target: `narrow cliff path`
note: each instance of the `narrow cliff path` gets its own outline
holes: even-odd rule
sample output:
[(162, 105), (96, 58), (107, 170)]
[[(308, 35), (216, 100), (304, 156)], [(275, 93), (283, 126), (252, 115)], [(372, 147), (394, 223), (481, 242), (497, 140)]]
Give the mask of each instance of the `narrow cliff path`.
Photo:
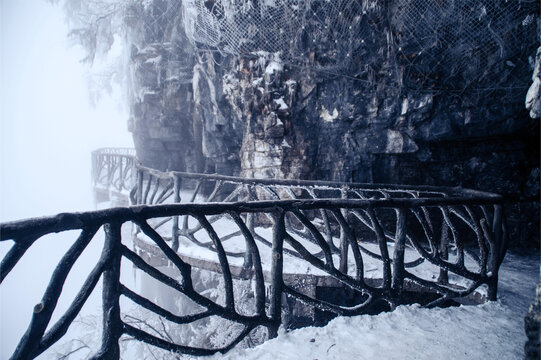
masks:
[(424, 359), (451, 359), (455, 360), (478, 359), (522, 359), (524, 355), (523, 348), (526, 338), (524, 331), (524, 316), (534, 298), (536, 283), (539, 279), (540, 256), (538, 251), (508, 253), (500, 271), (500, 288), (498, 301), (477, 306), (462, 306), (457, 308), (435, 309), (428, 310), (415, 305), (398, 307), (395, 311), (374, 316), (366, 315), (348, 318), (344, 317), (336, 318), (323, 328), (308, 327), (287, 333), (282, 332), (278, 337), (252, 349), (243, 349), (233, 350), (224, 357), (217, 355), (212, 359), (341, 359), (399, 359), (403, 360)]

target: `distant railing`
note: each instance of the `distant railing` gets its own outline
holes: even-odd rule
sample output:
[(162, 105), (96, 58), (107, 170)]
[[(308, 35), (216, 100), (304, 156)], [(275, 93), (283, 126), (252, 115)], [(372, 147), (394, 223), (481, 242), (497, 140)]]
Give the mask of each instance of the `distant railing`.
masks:
[[(28, 248), (46, 234), (70, 230), (80, 230), (81, 234), (56, 267), (41, 302), (35, 306), (32, 320), (12, 358), (23, 359), (36, 357), (60, 339), (66, 332), (99, 280), (103, 276), (103, 336), (101, 349), (94, 358), (119, 358), (119, 336), (127, 335), (135, 339), (167, 350), (194, 355), (206, 355), (231, 349), (258, 327), (265, 327), (273, 337), (282, 321), (281, 311), (285, 295), (316, 309), (342, 315), (363, 314), (383, 305), (388, 309), (407, 302), (408, 290), (420, 289), (433, 295), (424, 305), (430, 307), (469, 296), (483, 285), (487, 286), (486, 300), (496, 300), (498, 270), (507, 249), (501, 198), (496, 195), (464, 189), (389, 185), (371, 185), (291, 180), (259, 180), (211, 175), (157, 172), (134, 163), (138, 174), (133, 189), (124, 188), (137, 206), (19, 221), (0, 225), (0, 241), (13, 240), (14, 244), (0, 264), (2, 282)], [(126, 298), (164, 319), (180, 326), (216, 316), (239, 325), (227, 345), (212, 348), (196, 347), (139, 328), (126, 320), (128, 308), (121, 308), (120, 297)], [(120, 263), (126, 260), (149, 276), (182, 294), (199, 306), (199, 311), (174, 314), (120, 282)], [(100, 227), (104, 227), (106, 236), (103, 252), (72, 304), (56, 324), (48, 327), (64, 282), (72, 266)], [(287, 275), (292, 264), (324, 277), (353, 294), (347, 304), (318, 298), (290, 280)], [(198, 256), (212, 260), (222, 280), (223, 301), (212, 300), (194, 287), (192, 275), (197, 265), (193, 260)], [(240, 295), (234, 288), (234, 278), (251, 279), (254, 283), (249, 310), (239, 311)], [(168, 261), (181, 274), (177, 280), (152, 266), (149, 252)], [(133, 251), (126, 245), (131, 239), (122, 239), (120, 229), (125, 222), (135, 224)], [(118, 184), (114, 177), (95, 170), (95, 185), (104, 179), (110, 184)], [(105, 162), (93, 161), (93, 166), (110, 169), (120, 176), (119, 166), (101, 166)], [(178, 204), (183, 196), (192, 203)]]
[(94, 188), (101, 187), (105, 189), (114, 190), (120, 192), (125, 191), (129, 191), (133, 188), (135, 176), (134, 174), (137, 161), (135, 157), (135, 150), (130, 148), (103, 148), (92, 152), (91, 175)]

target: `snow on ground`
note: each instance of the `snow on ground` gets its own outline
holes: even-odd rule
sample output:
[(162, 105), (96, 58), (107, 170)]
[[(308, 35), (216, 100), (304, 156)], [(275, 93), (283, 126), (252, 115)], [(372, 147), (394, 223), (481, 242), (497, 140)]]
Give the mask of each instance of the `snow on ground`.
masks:
[(330, 322), (327, 326), (303, 328), (286, 333), (282, 331), (278, 337), (252, 349), (234, 349), (225, 355), (216, 354), (211, 359), (395, 359), (407, 360), (420, 359), (522, 359), (525, 337), (523, 319), (535, 294), (535, 285), (539, 278), (539, 251), (527, 253), (508, 253), (500, 271), (500, 288), (498, 301), (475, 306), (463, 306), (451, 308), (424, 309), (416, 305), (398, 307), (395, 311), (374, 316), (339, 317)]
[[(538, 250), (516, 252), (509, 251), (500, 270), (498, 301), (475, 306), (464, 306), (448, 308), (425, 309), (417, 305), (400, 306), (395, 311), (373, 316), (368, 315), (336, 318), (324, 327), (310, 327), (287, 332), (282, 330), (277, 338), (251, 349), (236, 348), (224, 355), (218, 353), (209, 359), (399, 359), (403, 360), (424, 359), (522, 359), (525, 337), (523, 319), (534, 297), (536, 284), (540, 277), (540, 256)], [(286, 256), (288, 261), (284, 261), (284, 272), (319, 274), (319, 270), (302, 261)], [(188, 241), (181, 246), (189, 256), (210, 260), (217, 255), (193, 246)], [(221, 237), (236, 230), (221, 219), (213, 224)], [(239, 236), (227, 241), (227, 247), (232, 251), (242, 250), (243, 239)], [(378, 262), (363, 255), (368, 270), (374, 266), (374, 277), (382, 277)], [(427, 263), (419, 268), (419, 276), (426, 277), (434, 271)], [(271, 235), (259, 228), (257, 232), (268, 239)], [(263, 260), (268, 249), (259, 246)], [(210, 240), (202, 233), (198, 240), (205, 242)]]
[[(534, 296), (536, 283), (539, 279), (539, 251), (508, 252), (500, 272), (499, 301), (475, 306), (464, 306), (442, 309), (425, 309), (417, 305), (401, 306), (394, 311), (373, 316), (368, 315), (336, 318), (324, 327), (310, 327), (287, 332), (281, 329), (278, 337), (251, 349), (236, 348), (224, 355), (220, 354), (200, 359), (391, 359), (411, 360), (421, 359), (523, 359), (523, 344), (526, 340), (523, 325), (523, 319)], [(78, 319), (78, 327), (71, 329), (66, 342), (62, 341), (41, 357), (55, 359), (66, 353), (82, 339), (99, 345), (99, 317), (85, 315)], [(288, 256), (287, 266), (291, 272), (307, 272), (317, 274), (318, 270)], [(189, 255), (200, 258), (215, 257), (214, 253), (210, 253), (186, 245), (182, 248)], [(221, 219), (213, 224), (221, 237), (236, 230)], [(234, 237), (226, 243), (231, 251), (242, 250), (242, 237)], [(366, 270), (374, 269), (373, 273), (380, 276), (379, 264), (366, 256)], [(258, 233), (266, 238), (270, 238), (269, 229), (257, 229)], [(71, 358), (82, 358), (93, 351), (75, 353)], [(179, 356), (161, 352), (163, 359), (175, 359)], [(433, 269), (428, 267), (420, 269), (420, 276), (430, 273)], [(210, 241), (202, 230), (198, 237), (200, 241)], [(125, 353), (123, 358), (138, 358)], [(129, 275), (133, 272), (126, 268), (125, 275)], [(263, 256), (267, 252), (265, 248), (260, 248)], [(181, 356), (182, 359), (195, 359), (188, 356)], [(89, 322), (89, 330), (83, 327)], [(151, 358), (146, 355), (140, 358)]]

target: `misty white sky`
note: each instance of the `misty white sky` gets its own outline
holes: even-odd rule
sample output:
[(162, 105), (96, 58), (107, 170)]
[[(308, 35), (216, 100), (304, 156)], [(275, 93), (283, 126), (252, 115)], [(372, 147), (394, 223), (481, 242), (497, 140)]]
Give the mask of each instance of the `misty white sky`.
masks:
[[(0, 0), (0, 222), (72, 211), (89, 210), (93, 208), (90, 178), (90, 152), (99, 147), (132, 147), (131, 135), (127, 132), (127, 111), (120, 103), (120, 91), (110, 96), (105, 93), (95, 109), (90, 106), (87, 88), (86, 67), (78, 61), (84, 57), (83, 49), (68, 47), (67, 31), (62, 10), (43, 0)], [(26, 254), (0, 287), (0, 359), (8, 359), (29, 322), (33, 307), (40, 299), (53, 269), (60, 257), (78, 235), (71, 232), (40, 239)], [(101, 242), (96, 238), (71, 273), (63, 293), (67, 293), (57, 308), (65, 308), (99, 256)], [(0, 259), (6, 253), (10, 244), (0, 243)]]
[(119, 94), (105, 94), (95, 108), (90, 107), (85, 72), (87, 67), (78, 61), (84, 57), (83, 49), (68, 46), (67, 31), (62, 10), (58, 7), (54, 7), (44, 0), (0, 0), (1, 25), (1, 42), (0, 105), (1, 109), (0, 146), (0, 221), (4, 221), (65, 211), (88, 209), (92, 206), (90, 188), (90, 153), (93, 149), (104, 146), (132, 146), (131, 137), (127, 131), (127, 110), (121, 106)]

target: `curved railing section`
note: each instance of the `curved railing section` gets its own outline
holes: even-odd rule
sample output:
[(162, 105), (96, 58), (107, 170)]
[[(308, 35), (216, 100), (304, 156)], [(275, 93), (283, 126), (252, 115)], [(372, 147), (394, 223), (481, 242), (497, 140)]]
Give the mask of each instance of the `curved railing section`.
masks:
[[(135, 164), (137, 178), (132, 189), (124, 189), (138, 205), (84, 213), (62, 214), (53, 217), (0, 224), (0, 241), (14, 240), (14, 244), (0, 264), (2, 282), (28, 249), (45, 234), (78, 229), (80, 234), (54, 271), (41, 302), (35, 306), (31, 323), (11, 358), (18, 359), (36, 357), (60, 339), (74, 320), (102, 276), (103, 280), (103, 336), (101, 348), (94, 358), (119, 358), (119, 336), (126, 336), (174, 352), (196, 355), (205, 355), (227, 351), (262, 327), (273, 337), (283, 320), (282, 312), (290, 298), (320, 311), (348, 316), (373, 312), (377, 309), (391, 309), (400, 304), (409, 303), (412, 293), (421, 293), (424, 306), (431, 307), (463, 299), (486, 288), (485, 299), (496, 300), (498, 270), (507, 249), (501, 198), (497, 195), (455, 188), (405, 187), (394, 185), (370, 185), (288, 180), (258, 180), (209, 175), (158, 172)], [(128, 321), (131, 308), (123, 306), (124, 299), (176, 326), (189, 326), (211, 318), (228, 322), (229, 340), (220, 346), (193, 346), (182, 338), (174, 339), (166, 332), (152, 331)], [(55, 324), (49, 324), (65, 280), (74, 263), (102, 226), (105, 230), (105, 242), (102, 254), (73, 302)], [(175, 313), (120, 281), (121, 262), (127, 262), (187, 300), (193, 306), (179, 307)], [(219, 298), (210, 296), (207, 290), (194, 283), (194, 275), (201, 267), (214, 271), (219, 277)], [(348, 299), (322, 298), (302, 283), (312, 275), (323, 285), (346, 290)], [(119, 229), (128, 222), (134, 225), (133, 237), (124, 240)], [(173, 276), (154, 264), (155, 259), (164, 259), (168, 269), (175, 269), (178, 276)], [(240, 278), (253, 283), (239, 292), (236, 284)], [(179, 203), (183, 198), (190, 203)]]
[(114, 196), (118, 196), (130, 191), (135, 184), (137, 160), (135, 156), (135, 150), (131, 148), (102, 148), (92, 152), (91, 161), (91, 177), (94, 189), (95, 201), (98, 203), (103, 200), (108, 201)]
[[(118, 171), (112, 176), (106, 176), (101, 179), (94, 179), (94, 183), (107, 188), (121, 182), (134, 184), (129, 193), (131, 204), (157, 205), (167, 203), (221, 202), (273, 200), (358, 199), (424, 199), (432, 201), (436, 199), (450, 199), (467, 208), (436, 209), (424, 207), (419, 211), (409, 210), (410, 221), (424, 233), (413, 238), (423, 238), (423, 244), (428, 243), (431, 250), (441, 256), (445, 257), (452, 245), (472, 238), (471, 234), (459, 234), (457, 229), (465, 226), (475, 232), (475, 237), (479, 236), (478, 225), (474, 225), (475, 220), (468, 220), (475, 212), (466, 206), (472, 199), (496, 201), (502, 200), (498, 195), (469, 189), (431, 186), (409, 186), (390, 184), (372, 184), (282, 179), (252, 179), (212, 174), (196, 174), (172, 171), (163, 172), (143, 166), (133, 157), (134, 170), (130, 174), (136, 174), (135, 179), (125, 180), (115, 179), (125, 173)], [(339, 256), (342, 270), (347, 272), (349, 248), (345, 239), (346, 234), (336, 219), (325, 211), (311, 211), (309, 217), (327, 243), (332, 254)], [(213, 246), (210, 241), (203, 243), (193, 235), (202, 229), (200, 225), (190, 226), (186, 217), (170, 217), (154, 225), (156, 229), (169, 228), (167, 237), (171, 239), (173, 249), (178, 249), (179, 238), (187, 239), (197, 246), (202, 246), (212, 250)], [(377, 243), (378, 230), (373, 219), (393, 223), (397, 220), (388, 214), (378, 218), (378, 214), (364, 211), (353, 211), (341, 210), (346, 219), (353, 218), (352, 228), (362, 237), (362, 242)], [(286, 228), (301, 239), (310, 243), (317, 243), (316, 236), (300, 220), (293, 216), (286, 216)], [(480, 209), (485, 224), (491, 224), (494, 220), (489, 218), (496, 217), (498, 221), (495, 227), (501, 227), (501, 206), (496, 214), (491, 214), (487, 205)], [(102, 149), (95, 152), (96, 156), (103, 154), (114, 157), (119, 151), (115, 149)], [(256, 222), (264, 225), (265, 219), (254, 220), (253, 215), (248, 215), (247, 222), (252, 231)], [(250, 255), (241, 253), (229, 253), (230, 256), (245, 257), (245, 267), (251, 267)], [(269, 241), (256, 233), (256, 239), (270, 247)], [(391, 241), (395, 238), (390, 231), (386, 231), (384, 235), (386, 241)], [(373, 252), (365, 250), (366, 255), (381, 261), (381, 256), (375, 256)], [(420, 256), (417, 260), (406, 265), (420, 264), (424, 262), (424, 257)], [(298, 258), (303, 258), (298, 252), (286, 250), (288, 254)], [(407, 245), (415, 248), (412, 237), (408, 235)], [(219, 220), (221, 216), (217, 215), (208, 220), (212, 223)], [(228, 239), (239, 235), (239, 232), (228, 234)], [(321, 259), (324, 254), (320, 252), (315, 256)], [(123, 156), (128, 156), (128, 152), (124, 149)], [(465, 255), (460, 255), (461, 264)], [(445, 278), (443, 269), (441, 277)], [(472, 254), (473, 259), (479, 258)], [(458, 221), (460, 225), (452, 224)]]
[[(119, 350), (118, 339), (124, 334), (167, 350), (196, 355), (206, 355), (230, 349), (257, 327), (265, 326), (274, 334), (281, 321), (282, 293), (320, 309), (343, 315), (362, 314), (379, 302), (384, 302), (391, 308), (401, 303), (402, 290), (410, 282), (433, 290), (438, 297), (427, 306), (434, 306), (447, 300), (466, 296), (483, 284), (489, 285), (488, 297), (493, 300), (496, 296), (497, 274), (505, 249), (500, 240), (501, 209), (496, 200), (469, 198), (466, 206), (463, 199), (290, 200), (202, 204), (181, 204), (120, 208), (77, 214), (62, 214), (54, 217), (1, 224), (0, 241), (13, 240), (15, 244), (2, 261), (1, 281), (7, 276), (27, 249), (46, 234), (70, 230), (80, 230), (80, 234), (54, 271), (41, 303), (35, 306), (31, 323), (15, 352), (13, 359), (33, 358), (58, 341), (73, 321), (99, 280), (103, 276), (104, 324), (102, 349), (97, 358), (107, 356), (118, 358)], [(218, 303), (196, 291), (192, 283), (192, 266), (182, 259), (182, 248), (175, 252), (166, 238), (152, 228), (151, 221), (172, 216), (185, 216), (204, 231), (212, 242), (223, 279), (224, 303)], [(222, 348), (205, 349), (174, 343), (128, 324), (123, 318), (119, 300), (124, 297), (175, 324), (188, 324), (206, 317), (217, 316), (240, 325), (239, 331), (228, 345)], [(285, 249), (296, 253), (314, 268), (357, 294), (357, 303), (346, 306), (325, 301), (306, 295), (284, 280), (284, 267), (291, 258)], [(233, 275), (234, 259), (227, 255), (225, 236), (220, 237), (218, 228), (210, 223), (209, 218), (222, 214), (235, 223), (244, 243), (244, 250), (252, 255), (253, 266), (249, 271), (254, 283), (254, 304), (249, 315), (236, 311), (236, 295), (233, 290)], [(201, 308), (199, 312), (175, 315), (120, 283), (120, 261), (128, 261), (151, 277), (183, 294)], [(65, 280), (72, 266), (101, 226), (105, 228), (106, 240), (102, 254), (73, 302), (58, 322), (47, 328)], [(141, 231), (140, 235), (159, 250), (181, 274), (178, 280), (166, 275), (150, 265), (138, 252), (130, 249), (122, 242), (120, 227), (127, 222), (135, 223)], [(323, 211), (335, 219), (354, 258), (354, 266), (351, 272), (344, 271), (334, 256), (330, 247), (307, 214)], [(347, 213), (356, 214), (368, 221), (376, 236), (375, 250), (369, 250), (360, 244)], [(270, 249), (257, 242), (257, 233), (250, 230), (246, 219), (249, 214), (269, 216), (271, 229)], [(447, 234), (444, 244), (454, 250), (445, 250), (435, 242), (435, 225), (426, 218), (424, 209), (437, 209), (441, 214)], [(287, 229), (287, 217), (296, 218), (317, 240), (309, 246), (302, 244), (297, 234)], [(382, 281), (374, 283), (366, 280), (367, 255), (380, 261)], [(445, 272), (447, 277), (435, 281), (421, 271), (418, 275), (413, 270), (422, 260)], [(448, 220), (454, 217), (469, 229), (479, 246), (478, 252), (458, 236), (461, 226)], [(395, 224), (391, 227), (378, 219), (383, 212), (395, 213)], [(408, 221), (417, 218), (426, 239), (419, 239), (411, 227), (419, 225)], [(419, 258), (408, 261), (410, 246), (417, 251)], [(491, 219), (485, 217), (482, 207), (494, 209)], [(271, 294), (265, 297), (265, 282), (270, 284)]]

